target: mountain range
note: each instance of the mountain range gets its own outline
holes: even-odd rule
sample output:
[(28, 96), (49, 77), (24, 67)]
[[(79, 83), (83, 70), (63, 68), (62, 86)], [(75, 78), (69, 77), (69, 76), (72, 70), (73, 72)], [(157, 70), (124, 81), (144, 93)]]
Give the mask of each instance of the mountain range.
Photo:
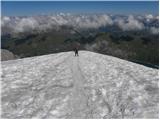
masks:
[(3, 15), (1, 24), (2, 28), (1, 44), (2, 44), (1, 48), (8, 50), (20, 58), (29, 57), (61, 52), (69, 51), (73, 50), (75, 46), (78, 46), (80, 50), (87, 50), (95, 52), (118, 57), (127, 60), (139, 63), (158, 67), (159, 65), (159, 16), (151, 15), (122, 15), (100, 14), (80, 14), (61, 13), (57, 14), (48, 15), (30, 16), (13, 16), (9, 17)]

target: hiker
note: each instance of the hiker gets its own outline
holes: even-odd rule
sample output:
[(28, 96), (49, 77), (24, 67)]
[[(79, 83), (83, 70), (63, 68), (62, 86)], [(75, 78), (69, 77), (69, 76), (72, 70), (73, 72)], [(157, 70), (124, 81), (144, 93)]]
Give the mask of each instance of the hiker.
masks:
[(75, 56), (79, 56), (78, 53), (78, 48), (75, 48), (74, 52), (75, 50)]

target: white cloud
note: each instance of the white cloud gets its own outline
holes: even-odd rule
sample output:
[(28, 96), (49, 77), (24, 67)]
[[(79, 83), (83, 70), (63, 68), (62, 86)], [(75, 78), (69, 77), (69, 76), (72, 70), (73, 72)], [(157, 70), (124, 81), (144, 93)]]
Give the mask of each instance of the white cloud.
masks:
[(145, 16), (147, 22), (151, 22), (149, 21), (151, 20), (155, 17), (151, 14), (149, 14)]
[(159, 34), (159, 29), (155, 27), (151, 27), (150, 30), (151, 33), (154, 34)]
[(130, 15), (126, 21), (124, 19), (120, 19), (116, 20), (117, 23), (120, 28), (124, 31), (137, 30), (142, 30), (144, 27), (143, 23), (142, 23), (134, 18), (134, 16)]
[(10, 18), (6, 16), (5, 16), (1, 18), (1, 26), (3, 26), (9, 22), (10, 22)]
[[(24, 32), (28, 31), (32, 32), (33, 30), (40, 31), (45, 31), (49, 29), (59, 30), (60, 29), (62, 25), (69, 26), (73, 27), (77, 29), (96, 29), (101, 27), (105, 27), (113, 25), (117, 25), (118, 27), (124, 31), (137, 30), (141, 30), (145, 29), (145, 27), (143, 23), (143, 21), (149, 19), (153, 19), (153, 15), (139, 16), (131, 16), (133, 15), (127, 16), (116, 16), (104, 14), (84, 14), (76, 15), (60, 13), (60, 14), (49, 15), (26, 17), (9, 17), (5, 16), (1, 18), (2, 31), (4, 31), (12, 33)], [(150, 30), (153, 31), (154, 34), (156, 30), (153, 28)]]
[(94, 29), (101, 27), (103, 27), (107, 25), (112, 25), (113, 23), (112, 19), (107, 15), (103, 14), (104, 15), (100, 15), (86, 16), (79, 16), (76, 18), (75, 19), (75, 25), (79, 25), (76, 27), (85, 28), (96, 28)]
[(40, 25), (38, 23), (34, 18), (30, 17), (32, 18), (28, 17), (30, 18), (23, 18), (19, 21), (14, 29), (14, 32), (23, 32), (27, 31), (34, 30)]
[(74, 27), (79, 28), (87, 29), (89, 28), (93, 28), (95, 29), (104, 26), (108, 25), (112, 25), (113, 23), (112, 19), (107, 15), (103, 14), (104, 15), (73, 15), (61, 13), (60, 14), (49, 16), (44, 16), (26, 17), (21, 18), (15, 17), (17, 18), (12, 21), (12, 24), (8, 25), (6, 21), (9, 21), (9, 17), (4, 17), (2, 21), (3, 25), (7, 27), (9, 27), (15, 30), (12, 32), (23, 32), (33, 30), (39, 30), (54, 29), (58, 29), (59, 26), (65, 25)]
[(149, 14), (145, 16), (147, 17), (145, 18), (149, 19), (153, 19), (154, 18), (152, 14)]

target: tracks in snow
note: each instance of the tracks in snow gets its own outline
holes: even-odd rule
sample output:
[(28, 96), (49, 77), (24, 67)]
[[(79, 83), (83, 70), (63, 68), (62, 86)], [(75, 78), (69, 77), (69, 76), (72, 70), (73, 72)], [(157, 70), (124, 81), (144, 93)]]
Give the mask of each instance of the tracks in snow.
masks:
[(85, 116), (87, 105), (87, 98), (85, 94), (84, 87), (84, 85), (85, 81), (80, 69), (79, 64), (79, 57), (72, 57), (72, 61), (71, 68), (74, 82), (74, 86), (72, 94), (71, 103), (70, 102), (71, 108), (71, 118), (84, 118), (87, 116)]

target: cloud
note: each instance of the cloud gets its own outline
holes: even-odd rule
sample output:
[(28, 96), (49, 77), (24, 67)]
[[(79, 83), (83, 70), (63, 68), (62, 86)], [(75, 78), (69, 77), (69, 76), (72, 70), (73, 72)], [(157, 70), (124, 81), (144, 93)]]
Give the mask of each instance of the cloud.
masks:
[[(1, 18), (2, 32), (3, 33), (7, 32), (12, 33), (26, 32), (39, 31), (37, 32), (45, 31), (49, 29), (60, 30), (61, 28), (61, 26), (67, 26), (72, 27), (76, 29), (97, 29), (101, 27), (106, 27), (114, 25), (119, 27), (121, 30), (126, 31), (137, 30), (141, 30), (146, 29), (146, 23), (144, 26), (145, 21), (147, 21), (147, 19), (151, 19), (155, 18), (153, 15), (139, 16), (135, 16), (131, 15), (127, 16), (123, 16), (117, 15), (117, 16), (105, 14), (84, 14), (74, 15), (70, 14), (60, 13), (61, 14), (47, 15), (36, 16), (26, 17), (9, 17), (5, 16)], [(151, 28), (152, 33), (156, 33), (155, 30), (157, 28)], [(158, 20), (158, 15), (155, 20)]]
[(107, 15), (103, 14), (104, 15), (99, 15), (87, 16), (81, 15), (83, 16), (79, 16), (73, 19), (74, 22), (72, 22), (76, 24), (72, 26), (74, 26), (78, 28), (84, 28), (89, 29), (91, 28), (96, 29), (100, 27), (103, 27), (108, 25), (112, 25), (113, 23), (112, 19)]
[(1, 26), (3, 26), (9, 22), (10, 22), (10, 18), (6, 16), (4, 16), (1, 20)]
[(145, 16), (147, 17), (145, 18), (149, 19), (153, 19), (155, 17), (151, 14), (149, 14)]
[(86, 44), (85, 47), (86, 50), (93, 51), (98, 48), (98, 47), (97, 43), (96, 43), (89, 45), (90, 44)]
[(142, 23), (136, 19), (135, 20), (134, 16), (130, 15), (126, 21), (125, 20), (121, 18), (117, 20), (116, 19), (117, 24), (119, 27), (120, 28), (124, 31), (137, 30), (142, 30), (144, 27), (143, 23)]
[(150, 20), (154, 19), (154, 16), (151, 14), (149, 14), (145, 16), (147, 22), (150, 22)]
[(76, 15), (64, 14), (60, 13), (60, 14), (49, 16), (43, 16), (25, 17), (17, 17), (13, 19), (12, 20), (11, 24), (9, 25), (6, 23), (10, 22), (10, 18), (8, 17), (3, 17), (1, 25), (8, 28), (13, 29), (13, 31), (14, 33), (30, 31), (35, 30), (42, 30), (53, 29), (57, 29), (61, 26), (63, 25), (70, 26), (77, 28), (85, 29), (89, 29), (91, 28), (96, 29), (103, 26), (103, 27), (108, 25), (112, 25), (113, 23), (112, 19), (107, 15), (106, 14), (100, 15)]
[(159, 34), (159, 28), (153, 27), (151, 27), (150, 30), (151, 33), (154, 34)]
[(35, 30), (39, 25), (37, 21), (33, 18), (31, 17), (32, 18), (28, 17), (30, 18), (23, 18), (17, 23), (15, 29), (14, 27), (14, 32), (27, 32), (31, 30)]
[(62, 25), (66, 25), (68, 22), (67, 18), (66, 20), (62, 13), (61, 14), (56, 16), (52, 16), (51, 18), (53, 21), (53, 22), (58, 23), (56, 24), (61, 26)]

